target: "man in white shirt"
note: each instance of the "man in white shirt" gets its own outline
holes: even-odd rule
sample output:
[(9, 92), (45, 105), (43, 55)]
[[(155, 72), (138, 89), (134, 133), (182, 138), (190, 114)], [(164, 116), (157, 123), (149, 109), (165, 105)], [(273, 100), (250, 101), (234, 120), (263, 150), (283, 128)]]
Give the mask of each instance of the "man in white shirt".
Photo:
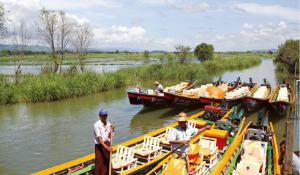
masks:
[(179, 113), (177, 117), (178, 125), (173, 130), (169, 138), (169, 143), (173, 144), (172, 145), (172, 150), (174, 150), (178, 149), (177, 151), (172, 154), (173, 158), (178, 159), (182, 159), (187, 162), (186, 166), (188, 173), (189, 171), (188, 161), (188, 157), (187, 155), (190, 148), (189, 142), (191, 138), (200, 133), (206, 130), (206, 129), (210, 129), (210, 126), (207, 126), (199, 129), (195, 128), (193, 128), (187, 125), (187, 121), (188, 119), (186, 113), (182, 112), (180, 113)]
[(154, 90), (158, 96), (159, 93), (163, 93), (163, 86), (162, 85), (157, 82), (159, 81), (155, 81), (154, 86)]
[(110, 152), (112, 152), (111, 141), (111, 135), (114, 130), (115, 126), (108, 122), (107, 119), (108, 114), (106, 110), (102, 108), (99, 112), (100, 121), (99, 119), (94, 125), (94, 132), (95, 152), (95, 175), (108, 175), (110, 170), (108, 169), (112, 166), (109, 165), (110, 159)]

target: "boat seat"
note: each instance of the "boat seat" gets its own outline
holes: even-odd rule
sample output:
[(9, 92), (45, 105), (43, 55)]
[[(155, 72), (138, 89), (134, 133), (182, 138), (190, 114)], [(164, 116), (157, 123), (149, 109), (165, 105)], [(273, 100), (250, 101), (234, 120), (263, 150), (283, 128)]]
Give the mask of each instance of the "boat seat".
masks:
[(117, 173), (121, 173), (132, 168), (136, 167), (137, 165), (137, 158), (134, 158), (134, 150), (131, 148), (123, 146), (118, 146), (116, 153), (112, 156), (112, 166), (115, 172), (116, 171)]
[(196, 123), (197, 125), (196, 121), (190, 120), (188, 120), (187, 123), (187, 125), (193, 128), (196, 128)]
[(147, 159), (147, 161), (150, 161), (152, 159), (156, 158), (156, 157), (161, 155), (162, 153), (162, 147), (160, 147), (159, 142), (159, 138), (155, 137), (147, 136), (145, 136), (142, 144), (139, 144), (133, 147), (136, 156), (138, 157)]
[(201, 146), (200, 152), (202, 152), (204, 156), (204, 160), (205, 160), (209, 163), (206, 163), (211, 169), (216, 162), (217, 160), (218, 149), (217, 144), (217, 139), (208, 137), (201, 136), (203, 137), (200, 137), (199, 143)]
[(170, 146), (172, 144), (169, 143), (169, 139), (171, 132), (172, 134), (173, 128), (169, 127), (167, 127), (166, 130), (166, 132), (162, 134), (161, 133), (158, 137), (161, 144)]

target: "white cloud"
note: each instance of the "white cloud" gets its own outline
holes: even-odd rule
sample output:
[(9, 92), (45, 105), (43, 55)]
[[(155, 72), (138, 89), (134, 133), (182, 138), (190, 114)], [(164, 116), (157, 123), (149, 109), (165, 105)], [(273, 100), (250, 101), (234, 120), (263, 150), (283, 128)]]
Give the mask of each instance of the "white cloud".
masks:
[(188, 12), (200, 12), (210, 9), (210, 6), (208, 4), (204, 2), (200, 2), (200, 3), (189, 5), (191, 6), (186, 6), (182, 8), (183, 11)]
[(139, 0), (137, 1), (143, 3), (147, 4), (158, 5), (162, 5), (168, 3), (164, 0)]
[(181, 11), (189, 13), (201, 12), (205, 11), (210, 10), (210, 6), (205, 2), (197, 2), (199, 1), (194, 2), (188, 1), (190, 2), (184, 1), (182, 2), (178, 2), (170, 4), (169, 5), (173, 8), (178, 10)]
[(114, 8), (118, 8), (122, 5), (120, 3), (114, 0), (90, 0), (86, 1), (78, 0), (39, 0), (41, 1), (41, 5), (46, 7), (50, 9), (57, 10), (70, 9), (79, 10), (92, 8), (99, 7)]
[(246, 22), (247, 23), (244, 23), (242, 27), (244, 28), (251, 29), (253, 28), (253, 25)]
[[(122, 1), (112, 0), (91, 0), (87, 1), (77, 0), (3, 0), (5, 9), (10, 11), (7, 17), (13, 21), (7, 25), (11, 29), (13, 25), (18, 25), (21, 20), (25, 20), (34, 33), (35, 29), (34, 21), (38, 18), (39, 10), (44, 7), (51, 10), (63, 10), (69, 16), (79, 23), (89, 22), (94, 29), (95, 37), (94, 47), (123, 47), (135, 49), (158, 49), (170, 51), (174, 51), (174, 46), (180, 44), (193, 47), (203, 42), (215, 45), (215, 51), (238, 50), (247, 50), (261, 48), (273, 48), (282, 43), (287, 39), (299, 39), (299, 8), (294, 5), (281, 2), (243, 3), (237, 1), (233, 4), (210, 1), (189, 0), (191, 1), (179, 0), (144, 0), (132, 1), (126, 0)], [(241, 16), (237, 16), (236, 10), (242, 11)], [(32, 38), (39, 39), (36, 33)], [(192, 23), (192, 21), (202, 21), (197, 23)], [(154, 5), (156, 9), (153, 13)], [(8, 41), (2, 40), (3, 43)]]
[(270, 16), (279, 17), (290, 20), (299, 21), (299, 8), (293, 8), (283, 7), (279, 5), (264, 5), (253, 3), (243, 3), (239, 4), (236, 4), (235, 7), (236, 8), (247, 13), (257, 14), (259, 15), (266, 16)]
[(103, 44), (106, 45), (113, 45), (113, 43), (121, 43), (138, 42), (142, 41), (144, 39), (144, 35), (146, 31), (146, 30), (141, 27), (133, 27), (129, 28), (124, 26), (113, 26), (109, 29), (99, 28), (94, 30), (96, 37), (95, 35), (95, 40), (98, 41), (99, 41), (99, 46)]
[(215, 39), (220, 41), (221, 40), (226, 40), (226, 37), (223, 35), (217, 34), (215, 37)]

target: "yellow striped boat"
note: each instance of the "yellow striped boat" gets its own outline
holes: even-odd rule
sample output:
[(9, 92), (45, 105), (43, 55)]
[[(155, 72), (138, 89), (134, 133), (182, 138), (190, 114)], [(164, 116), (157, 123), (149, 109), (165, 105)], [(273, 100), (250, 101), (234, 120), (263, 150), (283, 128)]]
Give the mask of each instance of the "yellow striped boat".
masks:
[[(52, 167), (33, 173), (32, 175), (60, 174), (85, 174), (83, 173), (92, 174), (94, 167), (94, 162), (95, 154), (93, 153), (83, 157)], [(113, 154), (117, 152), (118, 146), (133, 147), (143, 142), (145, 136), (149, 136), (154, 137), (158, 136), (166, 132), (167, 127), (173, 127), (177, 126), (177, 122), (175, 122), (171, 124), (154, 131), (138, 137), (133, 139), (113, 146)], [(162, 150), (163, 154), (162, 155), (155, 158), (150, 161), (145, 163), (141, 162), (134, 168), (131, 169), (131, 172), (134, 172), (139, 170), (139, 169), (150, 165), (157, 160), (158, 160), (162, 157), (168, 152), (171, 150), (167, 148)], [(204, 110), (193, 115), (187, 119), (192, 120), (201, 116), (204, 114)]]

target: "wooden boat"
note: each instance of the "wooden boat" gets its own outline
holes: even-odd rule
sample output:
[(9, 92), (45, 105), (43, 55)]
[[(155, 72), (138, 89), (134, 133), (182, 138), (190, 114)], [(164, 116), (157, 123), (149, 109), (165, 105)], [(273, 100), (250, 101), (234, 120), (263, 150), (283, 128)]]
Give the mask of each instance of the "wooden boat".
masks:
[(181, 82), (181, 83), (174, 86), (172, 86), (164, 88), (164, 93), (163, 93), (156, 94), (156, 92), (152, 90), (148, 89), (146, 92), (142, 92), (139, 87), (135, 88), (132, 92), (127, 92), (130, 104), (135, 105), (139, 105), (143, 104), (145, 106), (164, 105), (169, 105), (173, 103), (173, 100), (166, 99), (164, 98), (164, 94), (166, 92), (170, 92), (177, 93), (181, 92), (186, 89), (188, 89), (194, 86), (197, 81), (192, 82), (194, 83), (186, 82)]
[(281, 174), (280, 170), (280, 166), (278, 164), (278, 157), (279, 159), (277, 141), (272, 123), (270, 121), (269, 126), (253, 125), (249, 126), (249, 128), (243, 131), (236, 139), (232, 144), (232, 145), (224, 155), (218, 166), (210, 174), (255, 174), (267, 175), (265, 174), (279, 175)]
[(249, 94), (255, 89), (256, 83), (254, 83), (252, 82), (252, 78), (249, 78), (250, 82), (248, 83), (241, 83), (234, 89), (230, 91), (223, 90), (219, 87), (215, 87), (208, 89), (207, 88), (207, 92), (199, 97), (199, 101), (202, 103), (209, 103), (207, 104), (214, 103), (221, 103), (224, 98), (226, 99), (226, 105), (230, 107), (238, 104), (243, 102), (243, 98), (244, 98)]
[(287, 114), (287, 111), (289, 107), (295, 103), (296, 99), (296, 95), (290, 83), (286, 83), (284, 82), (281, 84), (277, 85), (269, 99), (269, 103), (276, 112), (277, 113), (281, 116), (283, 116)]
[[(231, 111), (232, 116), (226, 114), (222, 119), (217, 121), (211, 130), (207, 130), (202, 133), (197, 137), (191, 140), (190, 144), (191, 148), (188, 155), (189, 159), (190, 174), (208, 174), (214, 167), (218, 166), (218, 163), (224, 153), (234, 140), (234, 138), (240, 134), (244, 125), (245, 117), (241, 120), (243, 113), (242, 109), (238, 114), (237, 112), (233, 113)], [(143, 172), (141, 173), (149, 175), (152, 174), (182, 174), (183, 171), (185, 171), (185, 161), (178, 159), (173, 159), (171, 154), (154, 167), (151, 167), (151, 171)], [(232, 129), (232, 121), (240, 121), (236, 128)], [(208, 150), (211, 152), (209, 156), (206, 155)]]
[[(88, 155), (71, 161), (66, 163), (49, 168), (32, 174), (36, 175), (55, 174), (57, 175), (60, 174), (74, 173), (72, 174), (90, 173), (93, 171), (94, 167), (94, 163), (95, 153)], [(143, 143), (145, 137), (152, 137), (159, 138), (165, 134), (166, 134), (166, 132), (167, 128), (172, 127), (170, 128), (177, 126), (177, 122), (175, 122), (171, 124), (149, 133), (136, 138), (117, 145), (113, 146), (113, 157), (115, 156), (119, 146), (128, 147), (126, 148), (131, 148), (135, 147), (134, 150), (139, 145)], [(138, 171), (138, 170), (142, 165), (146, 166), (152, 163), (153, 161), (158, 159), (167, 152), (170, 152), (170, 148), (163, 146), (163, 148), (160, 144), (161, 150), (160, 148), (161, 154), (161, 155), (156, 158), (152, 159), (149, 161), (145, 161), (145, 159), (139, 157), (138, 159), (135, 155), (134, 158), (137, 158), (137, 164), (135, 168), (131, 167), (132, 171)], [(193, 115), (187, 119), (192, 120), (204, 114), (204, 111), (202, 111), (198, 113)]]
[(269, 99), (272, 93), (272, 88), (270, 83), (265, 81), (267, 80), (265, 78), (264, 80), (264, 84), (257, 85), (250, 94), (247, 95), (243, 100), (244, 103), (248, 110), (249, 111), (254, 111), (268, 104)]
[[(160, 142), (159, 146), (160, 148), (159, 152), (156, 157), (145, 158), (145, 157), (134, 154), (133, 159), (133, 165), (125, 167), (129, 169), (122, 169), (114, 170), (115, 173), (120, 174), (137, 173), (142, 169), (150, 166), (164, 157), (168, 152), (169, 154), (171, 149), (169, 144), (164, 142), (164, 138), (170, 130), (168, 129), (179, 125), (175, 122), (171, 124), (149, 133), (136, 138), (117, 145), (113, 146), (113, 156), (112, 163), (116, 159), (118, 150), (123, 149), (128, 149), (136, 151), (138, 148), (144, 141), (146, 137), (159, 138)], [(34, 173), (34, 175), (47, 174), (65, 174), (69, 173), (74, 174), (92, 174), (94, 167), (94, 153), (89, 155), (85, 156), (69, 162), (49, 168), (38, 172)], [(197, 127), (200, 127), (208, 124), (207, 122), (200, 120), (193, 120), (200, 117), (205, 113), (202, 111), (189, 117), (189, 123)], [(234, 110), (232, 109), (223, 117), (228, 119), (229, 114)]]
[(169, 100), (178, 105), (195, 106), (202, 106), (206, 104), (200, 101), (199, 102), (199, 97), (204, 95), (205, 94), (207, 89), (213, 87), (218, 87), (223, 90), (226, 91), (231, 90), (238, 84), (240, 79), (238, 77), (238, 80), (236, 82), (232, 83), (228, 83), (224, 82), (219, 79), (218, 81), (212, 83), (206, 84), (196, 88), (183, 90), (183, 91), (178, 93), (166, 92), (164, 94), (164, 98)]
[(130, 104), (135, 105), (142, 105), (143, 104), (141, 100), (140, 99), (140, 93), (138, 92), (127, 92), (128, 97)]

